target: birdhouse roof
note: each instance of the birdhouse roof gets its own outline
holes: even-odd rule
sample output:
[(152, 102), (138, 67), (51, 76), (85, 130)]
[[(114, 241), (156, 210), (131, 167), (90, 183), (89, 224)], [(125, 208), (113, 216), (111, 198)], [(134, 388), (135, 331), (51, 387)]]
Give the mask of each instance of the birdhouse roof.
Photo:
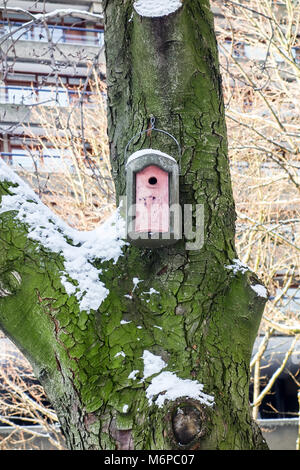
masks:
[(160, 156), (168, 159), (171, 160), (176, 163), (176, 161), (174, 158), (167, 154), (158, 150), (152, 149), (143, 149), (133, 153), (128, 159), (126, 163), (127, 166), (131, 161), (132, 161), (140, 157), (151, 154)]

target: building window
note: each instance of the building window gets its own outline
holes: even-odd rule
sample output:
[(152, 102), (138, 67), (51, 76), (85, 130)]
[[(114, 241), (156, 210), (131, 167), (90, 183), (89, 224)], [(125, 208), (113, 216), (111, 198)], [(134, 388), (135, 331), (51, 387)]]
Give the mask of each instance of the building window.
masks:
[[(59, 76), (59, 85), (50, 77), (38, 75), (30, 75), (26, 80), (26, 74), (15, 74), (0, 85), (0, 103), (19, 105), (32, 105), (41, 104), (47, 106), (54, 106), (67, 107), (78, 100), (80, 96), (80, 88), (83, 81), (79, 78), (67, 77)], [(84, 102), (87, 103), (91, 101), (91, 91), (86, 90), (84, 94)]]
[(65, 43), (70, 44), (75, 43), (81, 45), (98, 46), (102, 47), (104, 44), (104, 29), (99, 27), (95, 28), (87, 28), (83, 26), (61, 25), (47, 25), (47, 29), (44, 25), (33, 25), (28, 28), (22, 28), (23, 22), (0, 20), (0, 37), (10, 33), (13, 40), (44, 42), (48, 42), (48, 37), (52, 41), (57, 44)]

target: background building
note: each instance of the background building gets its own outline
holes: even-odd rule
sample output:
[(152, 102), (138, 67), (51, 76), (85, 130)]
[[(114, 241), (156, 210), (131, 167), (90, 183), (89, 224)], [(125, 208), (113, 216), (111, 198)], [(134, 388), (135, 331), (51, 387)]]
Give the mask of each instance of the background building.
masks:
[[(36, 110), (39, 106), (51, 108), (55, 106), (64, 109), (78, 98), (78, 91), (84, 87), (88, 72), (88, 65), (92, 64), (100, 70), (104, 62), (103, 27), (101, 20), (101, 2), (97, 0), (69, 0), (62, 2), (21, 0), (10, 2), (2, 2), (2, 11), (0, 11), (0, 41), (2, 58), (0, 88), (0, 149), (2, 158), (16, 169), (35, 170), (31, 156), (35, 154), (32, 133), (43, 136), (43, 131), (38, 122)], [(50, 147), (48, 151), (36, 149), (36, 154), (42, 157), (40, 171), (48, 170), (47, 157), (59, 156), (57, 150)], [(34, 15), (44, 14), (49, 18), (38, 23), (30, 23), (31, 18), (26, 11)], [(85, 87), (85, 99), (89, 101), (89, 88)], [(59, 10), (66, 10), (65, 14), (61, 16), (54, 14)], [(26, 144), (30, 144), (31, 152), (26, 149)], [(28, 127), (30, 125), (30, 135), (27, 139)]]

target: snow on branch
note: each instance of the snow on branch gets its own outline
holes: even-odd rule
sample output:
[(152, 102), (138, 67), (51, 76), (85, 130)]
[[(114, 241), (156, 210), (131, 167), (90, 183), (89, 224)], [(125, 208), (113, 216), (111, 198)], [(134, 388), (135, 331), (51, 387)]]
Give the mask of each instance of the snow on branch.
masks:
[(264, 286), (260, 284), (255, 284), (257, 285), (251, 285), (252, 290), (254, 290), (258, 296), (262, 297), (267, 299), (268, 298), (268, 294), (267, 290)]
[(16, 211), (16, 218), (28, 227), (28, 238), (39, 243), (38, 249), (42, 247), (52, 252), (62, 254), (65, 269), (61, 274), (61, 281), (68, 295), (74, 294), (79, 302), (80, 309), (88, 312), (92, 309), (97, 310), (101, 303), (105, 299), (109, 292), (100, 278), (102, 270), (95, 267), (92, 262), (96, 259), (104, 261), (113, 260), (115, 263), (122, 254), (122, 247), (127, 243), (123, 240), (125, 231), (124, 222), (117, 210), (113, 216), (91, 232), (81, 232), (70, 227), (41, 202), (32, 189), (7, 166), (4, 162), (0, 160), (0, 182), (8, 182), (14, 184), (9, 189), (11, 194), (2, 196), (0, 207), (0, 214), (9, 211)]
[(37, 22), (46, 21), (50, 19), (57, 18), (62, 18), (66, 16), (70, 16), (76, 18), (92, 20), (96, 21), (103, 20), (103, 15), (98, 14), (87, 11), (84, 11), (71, 8), (65, 9), (57, 9), (47, 13), (37, 13), (35, 14), (21, 8), (17, 7), (4, 6), (0, 6), (0, 11), (10, 12), (21, 13), (30, 17), (32, 22)]
[(2, 36), (0, 44), (1, 44), (7, 39), (20, 30), (24, 31), (30, 28), (33, 24), (46, 23), (48, 20), (56, 18), (63, 18), (66, 16), (70, 16), (76, 18), (85, 19), (97, 22), (98, 21), (103, 21), (103, 16), (98, 14), (92, 13), (87, 11), (83, 11), (69, 8), (70, 9), (57, 9), (47, 13), (38, 13), (34, 14), (27, 11), (21, 8), (17, 7), (0, 6), (0, 12), (12, 12), (21, 13), (29, 17), (31, 19), (25, 23), (21, 24), (18, 28)]
[(243, 274), (251, 269), (244, 263), (239, 260), (240, 259), (234, 258), (236, 259), (233, 259), (234, 264), (230, 265), (225, 265), (225, 268), (231, 270), (232, 270), (234, 275), (238, 273), (236, 272), (240, 272)]

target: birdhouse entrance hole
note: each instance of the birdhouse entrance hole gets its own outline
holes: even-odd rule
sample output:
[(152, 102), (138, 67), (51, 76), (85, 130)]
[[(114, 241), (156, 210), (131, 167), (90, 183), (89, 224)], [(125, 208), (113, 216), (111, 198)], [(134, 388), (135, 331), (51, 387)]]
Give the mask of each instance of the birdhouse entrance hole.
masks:
[(155, 185), (157, 182), (157, 178), (155, 177), (150, 177), (148, 181), (150, 183), (148, 184)]

